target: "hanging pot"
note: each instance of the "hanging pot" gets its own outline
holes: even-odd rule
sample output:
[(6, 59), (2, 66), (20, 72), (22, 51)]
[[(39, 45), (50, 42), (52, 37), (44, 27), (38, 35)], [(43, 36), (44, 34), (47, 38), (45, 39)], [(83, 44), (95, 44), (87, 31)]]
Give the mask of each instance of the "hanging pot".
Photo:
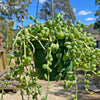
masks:
[[(35, 52), (33, 58), (34, 58), (35, 68), (38, 75), (39, 80), (40, 79), (44, 79), (44, 74), (46, 73), (47, 75), (47, 71), (42, 68), (42, 65), (45, 64), (46, 64), (46, 59), (45, 61), (46, 54), (42, 47), (41, 46), (37, 41), (34, 41), (33, 44), (35, 48)], [(55, 65), (57, 61), (56, 54), (54, 54), (56, 53), (52, 54), (53, 57), (53, 61), (51, 66), (49, 67), (53, 70), (52, 71), (50, 74), (50, 81), (54, 81), (59, 72), (57, 72), (57, 67), (55, 67)], [(64, 68), (66, 67), (67, 69), (69, 66), (72, 67), (72, 63), (71, 60), (68, 60), (65, 64), (62, 60), (61, 63), (62, 63)], [(60, 43), (61, 52), (63, 53), (64, 49), (63, 45), (63, 41), (59, 41)], [(44, 46), (44, 48), (46, 43), (44, 40), (42, 43)]]

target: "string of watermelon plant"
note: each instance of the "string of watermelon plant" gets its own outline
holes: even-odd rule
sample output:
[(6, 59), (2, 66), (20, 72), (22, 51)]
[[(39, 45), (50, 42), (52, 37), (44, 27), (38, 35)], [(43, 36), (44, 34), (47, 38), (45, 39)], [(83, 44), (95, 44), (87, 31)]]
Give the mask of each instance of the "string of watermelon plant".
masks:
[[(52, 68), (51, 70), (49, 67), (51, 64), (53, 60), (51, 53), (51, 48), (49, 51), (47, 48), (47, 58), (46, 56), (47, 63), (47, 67), (46, 68), (43, 66), (44, 69), (47, 69), (48, 73), (48, 77), (45, 73), (44, 75), (45, 79), (49, 80), (48, 81), (47, 91), (46, 96), (45, 98), (45, 96), (41, 99), (43, 100), (47, 100), (49, 92), (49, 86), (50, 76), (50, 72), (52, 72)], [(53, 5), (54, 1), (52, 0), (52, 24), (54, 25), (54, 3)], [(52, 41), (51, 37), (50, 36), (50, 41)], [(52, 33), (55, 34), (54, 32)], [(54, 27), (53, 28), (54, 31)], [(51, 57), (50, 58), (50, 56), (51, 56)], [(47, 77), (47, 78), (46, 79), (46, 77)]]
[[(54, 24), (52, 20), (53, 19), (51, 19), (44, 23), (40, 23), (35, 19), (31, 16), (30, 15), (30, 19), (34, 21), (35, 25), (34, 26), (30, 26), (27, 28), (22, 28), (20, 25), (21, 30), (17, 35), (13, 43), (12, 53), (11, 58), (13, 57), (17, 58), (15, 60), (15, 65), (13, 68), (9, 66), (10, 73), (9, 71), (8, 77), (19, 82), (18, 88), (20, 89), (22, 97), (22, 100), (24, 100), (24, 94), (26, 93), (29, 100), (30, 95), (32, 96), (33, 100), (35, 99), (37, 100), (38, 98), (38, 94), (42, 95), (40, 94), (42, 93), (41, 89), (41, 85), (38, 82), (38, 71), (35, 72), (34, 69), (32, 61), (33, 61), (33, 56), (35, 56), (36, 51), (36, 47), (34, 43), (38, 42), (43, 50), (45, 54), (45, 58), (43, 58), (47, 61), (41, 66), (45, 71), (44, 78), (49, 81), (48, 82), (48, 87), (47, 91), (46, 96), (41, 99), (43, 100), (47, 100), (48, 95), (49, 91), (49, 83), (51, 75), (54, 70), (57, 76), (54, 76), (56, 81), (63, 80), (64, 80), (64, 89), (67, 90), (71, 89), (74, 84), (76, 87), (75, 94), (72, 94), (71, 96), (73, 100), (78, 100), (77, 97), (77, 86), (78, 76), (77, 69), (81, 68), (84, 72), (84, 77), (85, 91), (90, 93), (94, 93), (88, 90), (89, 84), (88, 86), (89, 82), (88, 78), (92, 76), (87, 72), (90, 71), (100, 76), (100, 71), (97, 71), (96, 66), (98, 66), (100, 62), (100, 49), (96, 48), (93, 48), (96, 46), (96, 42), (90, 33), (83, 32), (82, 28), (86, 27), (84, 24), (79, 21), (77, 23), (75, 27), (75, 25), (71, 23), (71, 25), (67, 25), (66, 21), (63, 20), (63, 13), (59, 14), (58, 14), (54, 20)], [(55, 70), (52, 69), (56, 67), (56, 72)], [(34, 67), (37, 68), (37, 66)]]
[[(12, 54), (11, 58), (15, 57), (14, 56), (15, 55), (17, 58), (16, 66), (17, 65), (19, 65), (14, 67), (15, 69), (13, 71), (17, 70), (17, 72), (14, 72), (13, 78), (15, 78), (14, 80), (20, 81), (18, 82), (20, 83), (18, 87), (19, 89), (20, 87), (20, 91), (22, 96), (22, 100), (24, 100), (24, 92), (22, 88), (24, 88), (24, 90), (26, 90), (28, 97), (29, 100), (29, 94), (33, 95), (33, 99), (37, 99), (37, 95), (40, 94), (41, 94), (41, 90), (40, 85), (37, 86), (38, 90), (38, 92), (37, 94), (36, 90), (36, 86), (33, 85), (30, 86), (31, 81), (34, 82), (33, 76), (35, 77), (35, 75), (30, 76), (34, 72), (30, 73), (32, 69), (28, 70), (27, 65), (28, 67), (32, 64), (30, 62), (32, 59), (28, 56), (31, 56), (32, 55), (32, 52), (30, 52), (31, 54), (27, 55), (27, 49), (27, 45), (31, 45), (28, 48), (31, 48), (32, 46), (33, 50), (29, 49), (28, 52), (31, 51), (36, 51), (33, 49), (35, 49), (32, 43), (30, 42), (33, 40), (37, 40), (45, 51), (47, 52), (46, 61), (47, 59), (47, 64), (44, 64), (43, 67), (45, 69), (48, 71), (48, 75), (44, 74), (46, 80), (47, 78), (48, 82), (48, 85), (47, 92), (46, 96), (41, 99), (46, 100), (47, 100), (49, 89), (49, 79), (50, 75), (49, 75), (52, 70), (49, 66), (52, 65), (53, 58), (52, 57), (51, 52), (52, 50), (55, 54), (59, 48), (59, 42), (58, 44), (59, 39), (62, 40), (64, 39), (64, 36), (67, 37), (66, 41), (68, 39), (68, 35), (68, 34), (65, 34), (65, 32), (69, 32), (64, 29), (62, 28), (66, 27), (61, 24), (63, 24), (67, 25), (65, 24), (67, 23), (59, 20), (62, 20), (62, 13), (61, 16), (59, 14), (58, 16), (55, 20), (55, 21), (57, 25), (54, 25), (54, 13), (53, 4), (53, 0), (52, 1), (52, 24), (51, 22), (50, 26), (45, 27), (46, 29), (46, 30), (44, 29), (40, 32), (42, 33), (35, 36), (33, 35), (35, 34), (30, 35), (30, 33), (32, 33), (30, 28), (26, 29), (26, 28), (23, 30), (21, 25), (20, 28), (24, 31), (20, 33), (19, 31), (18, 35), (22, 35), (17, 38), (17, 36), (13, 44)], [(75, 95), (70, 96), (75, 100), (77, 100), (77, 75), (76, 71), (78, 66), (79, 66), (77, 62), (74, 63), (76, 64), (75, 67), (77, 68), (73, 68), (64, 71), (67, 71), (64, 82), (65, 82), (64, 88), (66, 89), (66, 90), (71, 88), (73, 84), (76, 84), (76, 91)], [(65, 41), (64, 46), (65, 44), (65, 48), (66, 46), (68, 50), (67, 53), (69, 52), (69, 54), (62, 55), (62, 57), (57, 57), (58, 59), (58, 66), (56, 63), (56, 67), (61, 70), (61, 71), (57, 71), (60, 72), (56, 78), (56, 80), (60, 80), (63, 75), (62, 76), (62, 65), (60, 61), (62, 58), (65, 62), (68, 58), (69, 55), (70, 57), (70, 54), (74, 56), (73, 53), (75, 53), (75, 51), (74, 49), (78, 50), (78, 45), (74, 46), (74, 47), (73, 51), (69, 51), (73, 48), (71, 46), (74, 44), (71, 44), (72, 41), (68, 43), (68, 42)], [(42, 45), (41, 40), (49, 40), (51, 42), (49, 46), (46, 51), (44, 46)], [(35, 23), (36, 25), (35, 32), (39, 31), (38, 28), (39, 28), (38, 25), (39, 25), (38, 22), (31, 17), (30, 17)], [(75, 28), (73, 24), (71, 24), (71, 27), (67, 27), (70, 33), (73, 31), (70, 31), (74, 28)], [(53, 37), (51, 36), (48, 39), (47, 37), (49, 36), (49, 30), (52, 29)], [(69, 39), (70, 37), (69, 41), (74, 39), (74, 35), (73, 34), (69, 34)], [(14, 51), (14, 44), (15, 46), (20, 51), (14, 52), (16, 53), (13, 56)], [(76, 60), (76, 56), (75, 58), (73, 57), (74, 58), (73, 65), (75, 60), (79, 62), (81, 60), (79, 59)], [(80, 26), (80, 22), (78, 22), (76, 27), (79, 28)], [(89, 81), (85, 79), (84, 83), (86, 84), (90, 82)], [(85, 86), (85, 90), (90, 93), (87, 88), (89, 86)], [(29, 76), (30, 78), (30, 80), (28, 82), (26, 76)], [(26, 67), (27, 71), (27, 73), (25, 72), (23, 67)], [(91, 50), (88, 46), (84, 43), (85, 46), (90, 50)], [(38, 80), (35, 78), (35, 84), (39, 84), (36, 81)], [(31, 88), (34, 86), (34, 91), (31, 91)], [(37, 5), (37, 11), (38, 13), (38, 4)], [(80, 33), (82, 31), (81, 27), (80, 29)], [(78, 43), (82, 45), (81, 41)], [(54, 27), (56, 27), (56, 30), (54, 30)], [(55, 31), (59, 33), (57, 33), (55, 35)], [(58, 53), (59, 55), (60, 53), (60, 49)], [(12, 74), (6, 74), (10, 76)], [(57, 42), (56, 44), (54, 43), (55, 41)], [(16, 77), (19, 75), (21, 77)], [(37, 13), (36, 14), (36, 19), (37, 17)], [(86, 67), (86, 63), (84, 66)], [(73, 74), (73, 78), (72, 78), (72, 74)], [(46, 24), (49, 24), (49, 20), (48, 23)], [(21, 41), (20, 43), (17, 42)], [(33, 29), (32, 29), (33, 31), (35, 30)], [(78, 35), (80, 35), (79, 34), (75, 34)], [(25, 42), (21, 42), (22, 41), (24, 41)], [(20, 67), (20, 69), (17, 68)], [(70, 80), (71, 78), (73, 79), (71, 80)], [(84, 26), (83, 23), (82, 25)], [(63, 33), (62, 30), (62, 29), (63, 29)], [(73, 40), (76, 41), (78, 40)], [(20, 47), (17, 46), (19, 45)], [(79, 49), (80, 51), (80, 46)], [(85, 75), (86, 77), (86, 72)], [(38, 1), (39, 4), (39, 0)], [(78, 33), (78, 31), (76, 32)], [(43, 39), (42, 37), (43, 35)], [(17, 56), (16, 54), (17, 52)], [(95, 71), (94, 69), (93, 71)], [(22, 81), (23, 79), (23, 83)], [(18, 44), (15, 44), (16, 43)], [(22, 55), (19, 55), (20, 54)], [(71, 59), (72, 61), (72, 58)], [(12, 68), (11, 69), (12, 71)]]

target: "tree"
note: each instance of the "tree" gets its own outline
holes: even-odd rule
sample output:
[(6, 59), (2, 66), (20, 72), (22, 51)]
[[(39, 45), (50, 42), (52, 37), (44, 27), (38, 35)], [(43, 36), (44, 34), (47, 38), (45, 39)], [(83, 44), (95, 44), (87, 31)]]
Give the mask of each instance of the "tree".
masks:
[(94, 29), (99, 30), (100, 32), (100, 0), (95, 0), (95, 4), (98, 5), (99, 5), (99, 10), (96, 11), (95, 15), (97, 18), (95, 23), (94, 24)]
[[(9, 47), (12, 39), (13, 33), (13, 31), (12, 31), (14, 23), (14, 20), (16, 20), (20, 22), (20, 21), (24, 21), (21, 19), (24, 19), (25, 15), (27, 19), (28, 11), (27, 7), (28, 7), (31, 2), (32, 4), (32, 1), (30, 0), (2, 0), (4, 1), (0, 1), (0, 17), (3, 19), (7, 19), (9, 22), (9, 29), (6, 31), (8, 31), (6, 37), (6, 41), (7, 43), (5, 44), (8, 44), (8, 49)], [(3, 24), (1, 24), (2, 26), (3, 28)]]
[(9, 49), (10, 46), (11, 48), (11, 41), (13, 38), (13, 29), (14, 21), (9, 21), (9, 27), (8, 32), (8, 36), (6, 40), (8, 48), (6, 46), (6, 51), (10, 50)]
[[(70, 19), (68, 20), (73, 19), (75, 21), (76, 20), (75, 16), (73, 12), (73, 8), (72, 10), (70, 3), (69, 5), (70, 0), (54, 0), (54, 17), (56, 17), (58, 13), (63, 12), (65, 13), (64, 19), (66, 20)], [(39, 18), (46, 20), (50, 18), (48, 17), (52, 17), (52, 0), (47, 0), (43, 5), (41, 10), (40, 8)]]
[(13, 20), (14, 20), (16, 17), (19, 22), (23, 16), (26, 16), (27, 18), (28, 13), (28, 9), (27, 8), (32, 1), (30, 0), (6, 0), (2, 2), (0, 2), (0, 16), (1, 16), (6, 19)]
[(3, 40), (4, 42), (7, 37), (8, 24), (8, 20), (7, 22), (4, 18), (0, 17), (0, 34), (1, 32), (3, 36)]

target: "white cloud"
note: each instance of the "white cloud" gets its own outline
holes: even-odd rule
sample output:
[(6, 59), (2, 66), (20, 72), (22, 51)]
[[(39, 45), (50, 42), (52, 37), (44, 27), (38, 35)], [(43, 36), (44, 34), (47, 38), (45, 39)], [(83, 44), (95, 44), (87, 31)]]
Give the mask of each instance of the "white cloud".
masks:
[(95, 18), (86, 18), (86, 21), (90, 21), (95, 20)]
[(47, 0), (40, 0), (40, 3), (43, 3)]
[(91, 14), (93, 12), (91, 11), (86, 10), (82, 10), (77, 14), (80, 15), (84, 15)]
[(73, 12), (75, 13), (76, 12), (76, 8), (73, 8)]

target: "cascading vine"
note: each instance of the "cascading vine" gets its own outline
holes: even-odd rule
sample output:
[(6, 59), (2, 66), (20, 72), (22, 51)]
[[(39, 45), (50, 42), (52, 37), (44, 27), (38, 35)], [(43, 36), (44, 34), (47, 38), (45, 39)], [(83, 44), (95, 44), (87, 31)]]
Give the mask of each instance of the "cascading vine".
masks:
[[(67, 25), (67, 22), (63, 20), (63, 13), (57, 15), (55, 19), (54, 18), (54, 13), (51, 19), (44, 23), (40, 23), (35, 19), (31, 16), (30, 15), (30, 19), (34, 21), (35, 25), (33, 26), (28, 26), (28, 28), (22, 28), (21, 24), (20, 26), (19, 26), (21, 30), (18, 33), (16, 37), (12, 42), (12, 52), (11, 59), (13, 59), (14, 57), (15, 63), (14, 67), (11, 67), (9, 63), (9, 70), (6, 77), (10, 79), (10, 83), (13, 79), (19, 82), (19, 85), (17, 86), (20, 90), (21, 96), (22, 96), (22, 100), (24, 100), (24, 94), (28, 94), (27, 95), (28, 100), (30, 99), (30, 96), (32, 96), (32, 99), (38, 100), (38, 93), (40, 96), (42, 92), (41, 87), (41, 86), (38, 82), (38, 72), (35, 71), (33, 65), (33, 57), (36, 51), (36, 48), (34, 44), (34, 41), (38, 42), (44, 51), (46, 56), (45, 57), (46, 63), (45, 63), (40, 67), (42, 68), (47, 72), (45, 73), (44, 74), (44, 79), (48, 81), (47, 91), (46, 96), (45, 96), (40, 100), (47, 100), (47, 99), (49, 92), (49, 86), (50, 76), (54, 70), (53, 69), (54, 66), (57, 70), (57, 74), (55, 78), (56, 81), (63, 80), (64, 80), (64, 89), (67, 90), (71, 89), (74, 84), (75, 86), (75, 94), (72, 94), (71, 96), (73, 100), (78, 100), (77, 93), (78, 85), (77, 87), (78, 76), (77, 69), (80, 69), (84, 71), (84, 77), (85, 91), (91, 94), (94, 94), (88, 90), (89, 86), (89, 82), (88, 78), (90, 78), (92, 74), (88, 74), (88, 70), (94, 73), (95, 74), (100, 76), (100, 71), (97, 71), (96, 66), (98, 66), (100, 62), (100, 49), (96, 48), (93, 48), (96, 46), (96, 42), (92, 36), (91, 38), (91, 34), (87, 34), (85, 31), (84, 33), (82, 28), (87, 27), (83, 24), (79, 20), (76, 25), (75, 25), (71, 23), (71, 25)], [(5, 94), (4, 91), (5, 86), (9, 86), (9, 81), (5, 81), (2, 87), (2, 93)], [(54, 12), (53, 5), (53, 0), (52, 1), (52, 13)], [(42, 43), (45, 42), (45, 45)], [(53, 62), (56, 60), (56, 63)], [(39, 0), (38, 0), (38, 4), (39, 4)], [(2, 97), (3, 99), (3, 94)]]

